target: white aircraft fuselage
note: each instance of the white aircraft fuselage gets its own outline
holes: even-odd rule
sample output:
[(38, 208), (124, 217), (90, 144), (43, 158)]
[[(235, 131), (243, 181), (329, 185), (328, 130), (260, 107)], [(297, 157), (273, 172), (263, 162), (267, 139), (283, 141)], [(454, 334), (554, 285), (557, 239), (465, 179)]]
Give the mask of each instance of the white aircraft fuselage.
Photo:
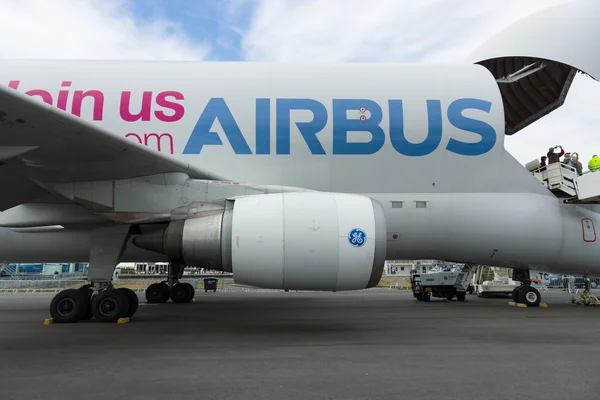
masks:
[[(283, 186), (323, 192), (352, 193), (368, 196), (384, 206), (387, 240), (386, 259), (437, 259), (563, 273), (600, 275), (600, 265), (596, 262), (600, 249), (595, 230), (600, 224), (599, 206), (565, 204), (527, 171), (504, 149), (505, 111), (497, 81), (485, 67), (478, 65), (413, 65), (391, 64), (295, 65), (236, 63), (68, 61), (4, 61), (0, 67), (0, 83), (100, 126), (135, 143), (182, 160), (218, 179), (245, 185)], [(0, 260), (8, 262), (85, 262), (90, 252), (90, 233), (83, 225), (73, 231), (23, 232), (10, 228), (0, 229)], [(166, 257), (128, 245), (122, 261), (161, 261)], [(136, 199), (131, 197), (125, 211), (135, 212)], [(593, 224), (593, 235), (585, 229), (590, 220)]]

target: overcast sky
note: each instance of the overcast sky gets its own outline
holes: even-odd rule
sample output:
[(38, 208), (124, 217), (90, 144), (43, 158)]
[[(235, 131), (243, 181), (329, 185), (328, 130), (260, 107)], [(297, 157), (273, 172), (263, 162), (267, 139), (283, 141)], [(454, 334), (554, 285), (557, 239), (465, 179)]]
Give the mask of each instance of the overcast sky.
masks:
[[(0, 0), (0, 30), (1, 58), (78, 58), (199, 60), (300, 61), (330, 61), (459, 62), (465, 59), (479, 44), (512, 22), (529, 14), (570, 0), (251, 0)], [(578, 75), (563, 107), (507, 140), (507, 149), (523, 164), (542, 155), (551, 145), (562, 144), (566, 150), (578, 151), (585, 164), (593, 153), (600, 152), (600, 114), (597, 110), (600, 99), (600, 82)]]

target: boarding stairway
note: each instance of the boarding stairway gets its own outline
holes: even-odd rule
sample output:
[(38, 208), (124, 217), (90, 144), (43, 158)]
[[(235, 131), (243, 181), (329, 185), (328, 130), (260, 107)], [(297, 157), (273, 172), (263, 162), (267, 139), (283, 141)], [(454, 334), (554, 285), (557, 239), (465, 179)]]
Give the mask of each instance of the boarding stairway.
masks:
[(594, 173), (589, 171), (578, 177), (576, 169), (572, 166), (560, 163), (554, 163), (541, 167), (538, 159), (526, 164), (526, 169), (530, 172), (551, 191), (558, 197), (565, 198), (565, 202), (570, 203), (595, 203), (600, 204), (600, 172)]
[(4, 279), (15, 280), (19, 280), (21, 275), (18, 273), (15, 266), (4, 263), (0, 263), (0, 277), (4, 277)]
[(460, 292), (467, 292), (468, 288), (471, 283), (473, 276), (477, 268), (475, 265), (469, 264), (464, 264), (459, 273), (454, 284), (455, 289)]

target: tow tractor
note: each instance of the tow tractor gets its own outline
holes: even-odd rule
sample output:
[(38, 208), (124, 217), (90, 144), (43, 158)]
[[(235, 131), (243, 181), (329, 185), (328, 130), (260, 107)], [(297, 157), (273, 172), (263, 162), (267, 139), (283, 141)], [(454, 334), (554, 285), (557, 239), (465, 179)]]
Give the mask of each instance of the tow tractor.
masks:
[(466, 264), (460, 271), (432, 271), (428, 273), (415, 273), (411, 275), (411, 284), (414, 297), (418, 300), (428, 302), (432, 297), (444, 298), (451, 301), (455, 296), (458, 301), (465, 301), (467, 291), (472, 292), (473, 288), (470, 285), (476, 267), (470, 264)]

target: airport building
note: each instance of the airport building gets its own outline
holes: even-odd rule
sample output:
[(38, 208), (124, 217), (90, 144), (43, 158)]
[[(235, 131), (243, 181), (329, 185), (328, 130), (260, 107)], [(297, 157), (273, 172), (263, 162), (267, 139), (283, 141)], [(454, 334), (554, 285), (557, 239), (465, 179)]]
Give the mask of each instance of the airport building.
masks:
[[(448, 264), (438, 260), (389, 260), (385, 262), (384, 271), (384, 275), (405, 276), (410, 276), (411, 269), (417, 269), (420, 273), (430, 272), (431, 270)], [(117, 270), (125, 269), (131, 271), (127, 273), (144, 274), (166, 274), (168, 270), (168, 263), (164, 262), (158, 262), (154, 263), (122, 263), (117, 266)], [(204, 272), (203, 269), (190, 267), (184, 271), (188, 274), (199, 273)]]
[[(445, 262), (437, 260), (386, 260), (384, 268), (384, 275), (406, 276), (406, 277), (410, 276), (410, 271), (414, 269), (421, 273), (426, 273), (431, 271), (432, 269), (441, 267), (447, 265)], [(450, 264), (452, 267), (454, 264)]]
[[(83, 274), (87, 273), (88, 263), (34, 263), (32, 264), (10, 264), (0, 273), (3, 275), (46, 275), (79, 273)], [(430, 272), (433, 269), (446, 265), (447, 263), (437, 260), (389, 260), (385, 262), (384, 271), (384, 275), (405, 276), (410, 276), (410, 271), (414, 269), (422, 273)], [(168, 271), (168, 263), (164, 262), (158, 262), (154, 263), (120, 263), (116, 269), (120, 275), (122, 269), (128, 270), (127, 273), (142, 274), (166, 274)], [(202, 272), (199, 268), (186, 268), (186, 272), (191, 274)]]
[(117, 266), (117, 270), (121, 270), (123, 269), (130, 270), (136, 274), (167, 274), (168, 270), (168, 262), (157, 262), (155, 263), (121, 263)]
[[(164, 275), (168, 273), (168, 269), (169, 263), (165, 262), (144, 262), (142, 263), (120, 263), (116, 268), (116, 273), (120, 274), (127, 273), (125, 274), (153, 275), (155, 274), (160, 275)], [(189, 267), (189, 266), (184, 269), (184, 275), (200, 274), (204, 273), (219, 274), (226, 274), (224, 271), (215, 271), (197, 267)]]
[(79, 273), (83, 274), (87, 273), (88, 263), (24, 263), (22, 264), (13, 264), (5, 265), (3, 269), (1, 264), (0, 267), (0, 276), (10, 276), (14, 275), (23, 276), (23, 275), (27, 276), (65, 274), (70, 274)]

